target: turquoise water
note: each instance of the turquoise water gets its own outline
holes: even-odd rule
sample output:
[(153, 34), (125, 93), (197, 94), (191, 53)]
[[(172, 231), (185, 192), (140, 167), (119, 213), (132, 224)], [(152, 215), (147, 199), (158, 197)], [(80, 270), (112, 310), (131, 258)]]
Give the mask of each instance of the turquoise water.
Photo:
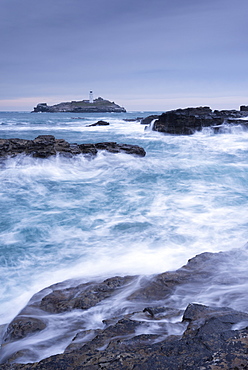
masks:
[[(125, 122), (123, 118), (146, 116), (152, 112), (130, 112), (125, 114), (54, 114), (0, 113), (0, 138), (14, 137), (32, 139), (41, 134), (52, 134), (57, 138), (63, 138), (69, 142), (88, 143), (107, 141), (140, 145), (147, 151), (146, 157), (141, 158), (122, 153), (118, 154), (99, 152), (96, 158), (90, 160), (81, 155), (74, 158), (53, 157), (46, 159), (33, 158), (22, 156), (0, 161), (0, 196), (1, 212), (0, 235), (0, 325), (9, 322), (23, 307), (35, 292), (53, 283), (74, 277), (86, 279), (109, 276), (116, 274), (151, 274), (179, 268), (190, 258), (204, 251), (215, 252), (237, 248), (245, 252), (248, 238), (248, 134), (238, 127), (217, 135), (208, 130), (189, 136), (171, 136), (154, 132), (137, 122)], [(85, 126), (101, 119), (111, 122), (109, 126), (95, 127)], [(239, 266), (246, 264), (243, 256)], [(240, 267), (246, 279), (246, 269)], [(205, 294), (203, 303), (208, 303), (208, 298)], [(210, 302), (213, 291), (209, 295)]]

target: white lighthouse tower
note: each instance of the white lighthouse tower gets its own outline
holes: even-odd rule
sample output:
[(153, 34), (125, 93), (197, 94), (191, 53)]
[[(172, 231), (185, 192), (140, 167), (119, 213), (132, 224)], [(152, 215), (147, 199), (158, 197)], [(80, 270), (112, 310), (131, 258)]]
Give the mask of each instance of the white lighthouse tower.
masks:
[(93, 91), (90, 91), (89, 94), (89, 103), (93, 103)]

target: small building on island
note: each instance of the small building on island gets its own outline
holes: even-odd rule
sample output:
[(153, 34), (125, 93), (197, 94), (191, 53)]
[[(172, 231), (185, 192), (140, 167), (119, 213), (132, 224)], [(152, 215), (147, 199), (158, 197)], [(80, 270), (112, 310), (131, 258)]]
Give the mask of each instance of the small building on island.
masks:
[(90, 91), (89, 96), (89, 103), (93, 103), (93, 91)]

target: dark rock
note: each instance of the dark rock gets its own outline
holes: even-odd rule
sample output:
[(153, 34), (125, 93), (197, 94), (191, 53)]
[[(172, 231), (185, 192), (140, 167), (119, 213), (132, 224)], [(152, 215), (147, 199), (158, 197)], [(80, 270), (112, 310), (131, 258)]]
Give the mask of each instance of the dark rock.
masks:
[(100, 330), (96, 331), (95, 336), (91, 341), (90, 345), (91, 349), (100, 349), (107, 348), (107, 346), (111, 343), (112, 339), (114, 339), (118, 337), (118, 340), (122, 339), (123, 340), (129, 339), (135, 337), (136, 335), (136, 331), (140, 325), (141, 324), (137, 321), (132, 320), (127, 316), (125, 316), (125, 317), (119, 320), (115, 323), (114, 324), (107, 327), (103, 330)]
[(37, 332), (43, 330), (46, 326), (44, 322), (43, 321), (36, 318), (22, 316), (20, 315), (11, 322), (8, 326), (5, 334), (3, 338), (4, 343), (5, 342), (10, 342), (21, 339), (29, 335)]
[(140, 121), (144, 118), (142, 117), (138, 117), (136, 118), (131, 118), (123, 119), (123, 121), (128, 122), (135, 122)]
[(109, 123), (105, 121), (101, 120), (93, 124), (87, 125), (87, 127), (100, 126), (104, 126), (109, 125)]
[(55, 285), (52, 292), (44, 297), (40, 303), (40, 308), (46, 312), (55, 313), (59, 313), (76, 309), (80, 309), (84, 310), (89, 308), (95, 305), (101, 301), (111, 296), (115, 292), (129, 284), (134, 280), (134, 277), (117, 277), (106, 280), (100, 283), (91, 283), (81, 284), (74, 288), (60, 289)]
[(104, 143), (99, 143), (95, 144), (95, 147), (100, 150), (106, 150), (113, 153), (125, 152), (125, 153), (137, 155), (143, 157), (147, 154), (146, 153), (144, 149), (136, 145), (122, 144), (118, 144), (114, 142), (108, 142)]
[[(233, 324), (239, 322), (245, 315), (230, 309), (214, 308), (197, 305), (193, 305), (184, 312), (187, 317), (187, 311), (194, 310), (194, 315), (190, 314), (192, 324), (195, 318), (204, 316), (203, 321), (199, 322), (197, 329), (192, 331), (189, 325), (182, 337), (177, 338), (171, 337), (158, 342), (156, 335), (143, 334), (135, 336), (138, 323), (127, 319), (120, 320), (112, 327), (107, 328), (105, 333), (100, 330), (90, 343), (84, 344), (80, 347), (67, 351), (63, 354), (52, 356), (37, 363), (29, 364), (10, 364), (2, 365), (2, 370), (11, 369), (114, 369), (146, 369), (169, 370), (174, 369), (191, 370), (200, 369), (209, 370), (234, 369), (238, 370), (247, 369), (248, 365), (247, 353), (248, 349), (248, 329), (236, 330), (232, 329)], [(207, 312), (205, 317), (203, 311)]]
[[(6, 363), (7, 357), (0, 370), (15, 369), (109, 369), (172, 370), (170, 369), (191, 370), (199, 369), (206, 370), (239, 370), (248, 368), (248, 314), (234, 310), (228, 307), (209, 307), (201, 304), (191, 303), (182, 312), (176, 307), (167, 307), (168, 297), (174, 297), (176, 302), (178, 287), (182, 294), (193, 287), (195, 292), (205, 290), (212, 284), (218, 271), (218, 285), (223, 281), (225, 289), (229, 282), (233, 287), (233, 276), (226, 273), (231, 259), (234, 264), (240, 260), (240, 251), (222, 253), (203, 253), (189, 260), (187, 264), (178, 270), (148, 277), (141, 278), (134, 276), (108, 278), (102, 282), (91, 282), (82, 284), (75, 282), (75, 286), (66, 282), (53, 285), (36, 294), (24, 310), (13, 321), (9, 326), (5, 335), (5, 342), (2, 351), (10, 344), (12, 351), (8, 351), (10, 361), (18, 361), (23, 352), (15, 352), (14, 342), (33, 335), (38, 331), (43, 329), (43, 322), (30, 322), (32, 315), (40, 313), (41, 317), (48, 314), (55, 315), (75, 310), (86, 310), (94, 307), (101, 308), (104, 300), (117, 298), (125, 293), (125, 307), (116, 312), (117, 316), (104, 320), (101, 329), (83, 330), (82, 321), (79, 326), (74, 323), (74, 336), (63, 353), (45, 359), (31, 364), (16, 364)], [(179, 314), (183, 316), (180, 323), (181, 331), (176, 334), (171, 335), (167, 327), (167, 320)], [(157, 330), (152, 333), (151, 328), (155, 325)], [(127, 313), (128, 306), (134, 310)], [(163, 305), (156, 304), (163, 301)]]
[(115, 153), (123, 152), (140, 156), (145, 156), (145, 152), (144, 149), (136, 145), (132, 145), (112, 143), (85, 144), (69, 143), (62, 139), (55, 139), (55, 137), (51, 135), (39, 135), (36, 139), (32, 140), (16, 139), (0, 139), (0, 157), (15, 156), (22, 153), (28, 155), (35, 157), (43, 158), (47, 158), (53, 155), (60, 154), (66, 156), (72, 156), (80, 154), (87, 154), (93, 156), (97, 154), (98, 150), (106, 150)]
[(119, 146), (120, 151), (129, 154), (137, 155), (143, 157), (147, 154), (146, 153), (144, 149), (136, 145), (120, 144), (118, 144)]
[(54, 147), (57, 153), (58, 152), (70, 152), (70, 144), (63, 139), (55, 139), (55, 143)]
[[(82, 153), (78, 144), (76, 143), (72, 143), (74, 144), (70, 144), (70, 154), (74, 156), (75, 155), (81, 154)], [(61, 154), (65, 154), (62, 152), (64, 151), (60, 152)]]
[(150, 115), (150, 116), (143, 118), (140, 123), (143, 124), (150, 124), (154, 119), (158, 119), (159, 117), (159, 115)]
[[(183, 317), (183, 321), (189, 322), (188, 327), (184, 334), (185, 337), (190, 335), (201, 327), (201, 334), (208, 333), (211, 325), (215, 322), (214, 326), (216, 326), (210, 330), (213, 334), (215, 332), (218, 333), (222, 331), (232, 330), (233, 325), (246, 320), (248, 325), (248, 314), (246, 313), (238, 312), (229, 308), (225, 307), (218, 308), (214, 307), (208, 307), (203, 305), (197, 304), (190, 304), (185, 311)], [(218, 313), (218, 317), (216, 317), (216, 312)]]
[(52, 155), (56, 155), (55, 144), (55, 137), (51, 135), (39, 135), (36, 139), (29, 141), (26, 148), (25, 153), (28, 154), (32, 155), (34, 157), (46, 158)]
[(183, 312), (178, 310), (174, 308), (168, 307), (146, 307), (145, 309), (144, 307), (143, 313), (145, 313), (147, 317), (149, 317), (154, 320), (159, 320), (167, 318), (175, 317), (182, 314)]
[(47, 105), (47, 103), (40, 103), (34, 108), (34, 112), (49, 112), (50, 106)]
[(201, 130), (205, 127), (212, 127), (217, 128), (222, 125), (226, 122), (233, 125), (240, 124), (240, 120), (237, 124), (236, 118), (240, 118), (245, 116), (244, 112), (233, 110), (212, 111), (209, 107), (198, 107), (194, 108), (179, 109), (175, 110), (166, 112), (160, 115), (153, 125), (153, 130), (170, 134), (185, 135), (189, 135)]
[(115, 142), (102, 142), (104, 143), (99, 143), (95, 144), (96, 148), (100, 150), (106, 150), (113, 153), (118, 153), (120, 151), (117, 143)]
[(241, 106), (240, 107), (240, 111), (247, 112), (248, 110), (248, 106), (243, 105)]
[(93, 155), (93, 156), (97, 154), (98, 151), (97, 150), (94, 144), (80, 144), (79, 147), (82, 153), (85, 154)]

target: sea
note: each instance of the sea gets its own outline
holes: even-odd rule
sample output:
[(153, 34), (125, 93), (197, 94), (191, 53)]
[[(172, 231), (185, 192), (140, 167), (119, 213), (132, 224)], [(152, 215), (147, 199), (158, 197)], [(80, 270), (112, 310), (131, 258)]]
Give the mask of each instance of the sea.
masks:
[[(44, 159), (21, 155), (0, 161), (0, 323), (3, 327), (13, 319), (35, 293), (52, 284), (67, 280), (80, 279), (85, 282), (115, 276), (135, 275), (148, 276), (180, 268), (196, 255), (205, 252), (235, 251), (235, 261), (231, 257), (225, 272), (227, 279), (226, 285), (216, 279), (209, 289), (196, 292), (190, 288), (184, 295), (182, 306), (193, 302), (217, 306), (223, 305), (248, 312), (247, 288), (248, 284), (248, 132), (240, 126), (227, 126), (217, 133), (208, 128), (189, 136), (169, 135), (152, 131), (152, 125), (143, 125), (132, 119), (162, 112), (136, 112), (100, 114), (5, 112), (0, 112), (0, 138), (16, 138), (33, 139), (42, 134), (50, 134), (72, 143), (87, 143), (112, 142), (139, 145), (145, 149), (146, 157), (139, 157), (128, 154), (99, 151), (94, 159), (83, 155), (72, 157), (54, 156)], [(41, 354), (35, 360), (63, 351), (67, 344), (63, 344)], [(108, 126), (87, 127), (99, 120), (110, 122)], [(105, 317), (101, 316), (93, 318), (95, 327)], [(31, 358), (25, 358), (22, 362), (28, 362)], [(230, 284), (230, 274), (233, 279)]]

